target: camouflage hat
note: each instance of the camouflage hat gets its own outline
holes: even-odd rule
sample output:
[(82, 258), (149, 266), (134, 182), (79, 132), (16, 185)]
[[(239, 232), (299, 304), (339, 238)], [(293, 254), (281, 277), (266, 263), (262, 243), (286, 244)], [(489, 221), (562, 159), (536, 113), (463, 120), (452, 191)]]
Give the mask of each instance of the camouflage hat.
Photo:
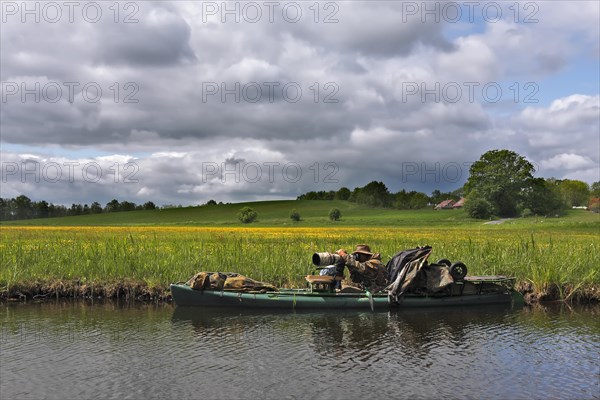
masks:
[(359, 244), (358, 246), (357, 244), (355, 251), (351, 254), (355, 254), (359, 253), (368, 255), (372, 256), (373, 254), (371, 251), (369, 246), (365, 244)]

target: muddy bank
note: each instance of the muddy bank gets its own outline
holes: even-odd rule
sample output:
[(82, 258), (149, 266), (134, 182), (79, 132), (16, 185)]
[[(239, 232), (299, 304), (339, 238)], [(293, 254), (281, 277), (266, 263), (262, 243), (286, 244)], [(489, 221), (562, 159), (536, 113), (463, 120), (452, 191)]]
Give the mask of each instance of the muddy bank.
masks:
[[(39, 281), (15, 284), (8, 287), (3, 287), (0, 292), (0, 300), (7, 301), (55, 299), (60, 298), (92, 299), (118, 299), (128, 301), (135, 301), (154, 302), (159, 301), (172, 302), (169, 286), (149, 285), (143, 281), (130, 280), (96, 283), (83, 283), (77, 280), (70, 281), (64, 280), (55, 280), (53, 281)], [(539, 289), (528, 282), (519, 282), (515, 285), (515, 289), (522, 293), (526, 304), (531, 305), (545, 302), (558, 301), (564, 301), (577, 304), (600, 304), (600, 285), (574, 288), (570, 286), (561, 287), (554, 285)]]
[(551, 284), (543, 288), (536, 288), (529, 282), (518, 282), (515, 286), (516, 290), (523, 294), (524, 298), (526, 304), (531, 305), (539, 303), (557, 301), (563, 301), (578, 304), (596, 304), (600, 303), (600, 285), (582, 286), (575, 288), (571, 285), (560, 286), (555, 284)]
[(127, 280), (110, 282), (94, 283), (83, 283), (77, 280), (72, 281), (58, 280), (53, 281), (40, 281), (25, 283), (20, 283), (5, 287), (0, 292), (0, 299), (5, 301), (24, 300), (34, 299), (33, 300), (64, 298), (91, 299), (119, 299), (129, 301), (172, 301), (169, 286), (149, 286), (145, 281)]

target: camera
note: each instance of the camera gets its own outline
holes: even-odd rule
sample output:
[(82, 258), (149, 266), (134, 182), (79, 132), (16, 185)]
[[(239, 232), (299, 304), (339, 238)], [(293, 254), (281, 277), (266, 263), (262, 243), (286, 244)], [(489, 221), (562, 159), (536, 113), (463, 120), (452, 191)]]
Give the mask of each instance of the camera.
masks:
[(312, 261), (314, 265), (323, 267), (337, 264), (341, 260), (341, 256), (335, 253), (323, 252), (318, 253), (314, 253), (312, 257)]

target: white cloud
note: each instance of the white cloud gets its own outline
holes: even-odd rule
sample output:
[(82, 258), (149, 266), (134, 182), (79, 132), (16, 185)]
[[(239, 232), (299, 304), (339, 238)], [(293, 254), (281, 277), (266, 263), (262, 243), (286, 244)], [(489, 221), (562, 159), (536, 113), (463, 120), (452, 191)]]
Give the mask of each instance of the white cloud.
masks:
[[(561, 95), (548, 105), (514, 103), (510, 86), (514, 82), (538, 82), (557, 73), (581, 72), (581, 56), (597, 68), (584, 76), (568, 76), (574, 81), (597, 79), (599, 12), (597, 2), (541, 2), (535, 24), (515, 23), (506, 4), (504, 18), (497, 23), (477, 24), (422, 23), (418, 16), (405, 21), (401, 2), (336, 2), (338, 23), (324, 24), (322, 19), (331, 9), (322, 9), (317, 23), (310, 3), (301, 3), (304, 18), (297, 23), (287, 23), (279, 13), (274, 23), (220, 22), (220, 14), (205, 21), (201, 2), (141, 2), (136, 24), (114, 23), (110, 17), (94, 25), (80, 19), (72, 23), (21, 23), (19, 18), (3, 23), (0, 37), (2, 94), (6, 95), (6, 82), (29, 85), (59, 83), (64, 94), (57, 102), (21, 100), (20, 93), (9, 95), (0, 110), (1, 142), (21, 149), (1, 151), (3, 162), (21, 163), (23, 156), (46, 163), (97, 163), (104, 170), (135, 162), (137, 182), (122, 183), (127, 171), (119, 171), (117, 183), (110, 170), (95, 183), (80, 179), (68, 184), (26, 181), (13, 175), (2, 185), (2, 197), (23, 192), (56, 202), (87, 202), (117, 198), (141, 202), (196, 204), (211, 198), (224, 201), (293, 197), (307, 190), (326, 190), (363, 185), (374, 179), (385, 181), (394, 191), (403, 187), (429, 192), (435, 188), (452, 189), (463, 183), (441, 175), (443, 165), (468, 163), (491, 148), (509, 148), (523, 154), (554, 176), (594, 179), (599, 161), (599, 97), (597, 93)], [(263, 88), (263, 96), (255, 103), (219, 93), (207, 97), (203, 84), (212, 83), (232, 89), (237, 81), (242, 86), (255, 82)], [(250, 162), (262, 166), (262, 181), (223, 179), (223, 165), (232, 166), (237, 159), (241, 169)], [(299, 164), (303, 177), (297, 181), (279, 171), (271, 183), (267, 163)], [(502, 85), (503, 97), (496, 103), (482, 99), (481, 86), (491, 81)], [(284, 97), (281, 88), (290, 81), (300, 86), (303, 96), (295, 103)], [(81, 89), (90, 82), (103, 89), (99, 102), (86, 101)], [(461, 98), (450, 100), (442, 88), (453, 81), (463, 90)], [(63, 82), (79, 82), (70, 102)], [(476, 97), (470, 100), (465, 82), (477, 82)], [(335, 182), (324, 182), (328, 165), (335, 166)], [(61, 158), (47, 154), (39, 148), (60, 148)], [(272, 99), (268, 94), (266, 82), (278, 83)], [(202, 168), (215, 164), (219, 170), (214, 174)], [(420, 171), (409, 174), (406, 166), (417, 165)], [(100, 157), (82, 156), (88, 149), (90, 154), (109, 153)], [(539, 86), (548, 99), (552, 88)], [(415, 84), (417, 92), (407, 92)]]
[(597, 162), (599, 157), (600, 125), (600, 96), (575, 95), (554, 100), (549, 107), (528, 107), (515, 117), (514, 124), (519, 133), (527, 138), (531, 151), (538, 154), (540, 158), (547, 159), (560, 153), (570, 153), (581, 154)]
[(567, 154), (563, 153), (555, 156), (549, 159), (542, 160), (540, 164), (542, 168), (546, 169), (559, 170), (575, 170), (586, 169), (592, 167), (597, 164), (589, 158), (576, 154), (571, 153)]

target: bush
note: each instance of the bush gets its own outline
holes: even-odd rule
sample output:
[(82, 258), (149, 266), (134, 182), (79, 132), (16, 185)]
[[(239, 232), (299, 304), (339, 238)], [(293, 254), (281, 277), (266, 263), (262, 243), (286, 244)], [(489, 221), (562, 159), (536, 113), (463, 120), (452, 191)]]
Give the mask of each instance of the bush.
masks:
[(293, 209), (290, 214), (290, 218), (294, 221), (300, 221), (301, 217), (299, 213), (296, 209)]
[(338, 221), (341, 217), (341, 212), (340, 210), (336, 208), (332, 208), (329, 212), (329, 219), (333, 221)]
[(244, 207), (238, 212), (237, 216), (238, 218), (241, 222), (246, 224), (255, 221), (258, 215), (256, 211), (249, 207)]
[(464, 207), (468, 214), (471, 218), (484, 219), (488, 219), (492, 214), (493, 207), (491, 203), (483, 198), (476, 196), (468, 196), (465, 202)]
[(529, 208), (524, 208), (521, 213), (521, 217), (526, 218), (531, 217), (535, 215)]

